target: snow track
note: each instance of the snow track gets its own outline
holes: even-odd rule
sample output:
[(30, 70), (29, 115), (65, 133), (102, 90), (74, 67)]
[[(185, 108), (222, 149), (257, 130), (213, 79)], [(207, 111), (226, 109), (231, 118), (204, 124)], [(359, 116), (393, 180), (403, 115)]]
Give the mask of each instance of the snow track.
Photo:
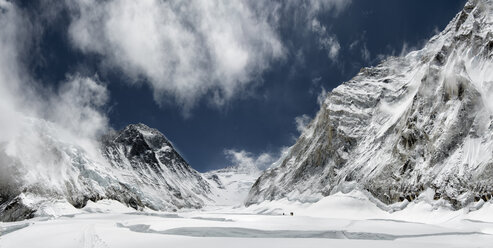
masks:
[(83, 230), (81, 237), (81, 247), (84, 248), (106, 248), (108, 247), (104, 241), (96, 234), (94, 224), (89, 224), (84, 227)]

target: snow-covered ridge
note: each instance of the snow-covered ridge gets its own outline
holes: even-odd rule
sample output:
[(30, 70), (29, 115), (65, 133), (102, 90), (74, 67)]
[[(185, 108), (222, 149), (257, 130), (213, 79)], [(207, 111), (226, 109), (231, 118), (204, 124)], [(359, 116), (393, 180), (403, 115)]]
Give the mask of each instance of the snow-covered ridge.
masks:
[(142, 205), (154, 209), (167, 210), (179, 208), (199, 208), (203, 206), (210, 193), (210, 186), (207, 181), (182, 158), (162, 133), (155, 129), (150, 128), (143, 124), (137, 124), (128, 126), (117, 134), (106, 137), (103, 143), (103, 152), (108, 161), (114, 168), (118, 168), (120, 172), (118, 178), (127, 179), (128, 186), (139, 189), (139, 197), (142, 201)]
[(212, 192), (211, 197), (214, 201), (214, 205), (219, 206), (239, 206), (243, 205), (253, 184), (262, 173), (262, 171), (256, 167), (249, 167), (237, 165), (203, 173), (203, 175), (209, 182), (213, 189)]
[(175, 150), (170, 142), (158, 131), (142, 124), (130, 125), (121, 131), (106, 135), (101, 143), (99, 151), (89, 151), (72, 143), (73, 139), (65, 139), (63, 131), (53, 123), (39, 119), (29, 118), (19, 124), (23, 131), (13, 140), (1, 146), (0, 153), (1, 170), (0, 177), (0, 221), (18, 220), (39, 215), (39, 207), (51, 202), (60, 200), (65, 201), (78, 208), (84, 207), (89, 200), (113, 199), (136, 209), (146, 208), (169, 211), (184, 208), (199, 208), (210, 202), (211, 187), (202, 175), (189, 166), (186, 162)]
[(390, 58), (374, 68), (364, 68), (351, 80), (342, 84), (329, 93), (320, 111), (278, 167), (266, 171), (256, 182), (249, 194), (247, 205), (258, 203), (268, 200), (287, 199), (313, 202), (340, 191), (347, 192), (355, 188), (369, 192), (379, 200), (387, 204), (403, 201), (412, 201), (425, 191), (433, 190), (435, 200), (444, 199), (453, 207), (460, 208), (480, 199), (489, 200), (493, 193), (493, 0), (471, 0), (441, 33), (432, 38), (422, 50), (413, 52), (402, 58)]

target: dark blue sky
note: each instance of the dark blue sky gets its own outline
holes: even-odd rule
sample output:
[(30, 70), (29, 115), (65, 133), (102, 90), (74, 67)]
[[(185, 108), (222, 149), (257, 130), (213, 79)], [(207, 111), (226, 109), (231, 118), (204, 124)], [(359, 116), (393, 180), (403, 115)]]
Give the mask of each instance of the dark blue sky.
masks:
[[(138, 86), (125, 83), (128, 78), (118, 69), (101, 69), (99, 55), (83, 54), (71, 46), (67, 37), (69, 18), (68, 14), (62, 10), (55, 20), (46, 24), (46, 30), (41, 38), (39, 51), (41, 60), (34, 59), (31, 63), (31, 69), (36, 78), (47, 84), (56, 84), (63, 81), (68, 73), (98, 74), (101, 81), (107, 83), (111, 98), (107, 111), (112, 127), (118, 130), (131, 123), (144, 123), (163, 132), (175, 145), (191, 166), (200, 171), (215, 169), (230, 165), (224, 153), (225, 149), (245, 150), (257, 155), (264, 152), (277, 153), (281, 147), (292, 145), (299, 134), (296, 128), (295, 117), (305, 114), (313, 118), (318, 110), (317, 97), (322, 88), (330, 90), (352, 77), (363, 67), (377, 64), (383, 56), (399, 55), (404, 48), (421, 48), (427, 40), (438, 30), (442, 30), (464, 5), (466, 0), (353, 0), (351, 4), (336, 17), (331, 13), (320, 13), (317, 18), (326, 27), (328, 32), (336, 36), (341, 48), (336, 61), (332, 61), (327, 54), (320, 46), (316, 34), (305, 30), (287, 15), (279, 27), (280, 37), (287, 50), (286, 59), (272, 62), (269, 69), (265, 71), (247, 96), (234, 98), (221, 108), (211, 107), (204, 98), (191, 112), (191, 117), (185, 118), (180, 107), (172, 104), (158, 106), (152, 98), (152, 91), (144, 82)], [(31, 12), (36, 12), (36, 4), (25, 3), (23, 7)], [(370, 56), (365, 59), (361, 51), (366, 47)]]

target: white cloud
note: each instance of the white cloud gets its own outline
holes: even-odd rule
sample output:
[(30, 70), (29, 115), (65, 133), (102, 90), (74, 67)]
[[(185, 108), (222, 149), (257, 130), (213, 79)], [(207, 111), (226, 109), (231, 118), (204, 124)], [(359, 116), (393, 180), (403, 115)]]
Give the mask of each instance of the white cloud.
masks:
[[(217, 106), (221, 106), (256, 82), (261, 73), (267, 69), (274, 60), (283, 58), (286, 52), (277, 30), (283, 16), (293, 13), (311, 26), (311, 20), (321, 13), (332, 12), (335, 16), (350, 4), (350, 0), (314, 0), (275, 2), (270, 1), (224, 0), (203, 1), (199, 0), (172, 1), (146, 0), (137, 1), (129, 0), (110, 0), (106, 1), (88, 0), (66, 0), (71, 7), (72, 21), (69, 31), (70, 38), (74, 46), (85, 52), (100, 54), (105, 58), (105, 65), (121, 69), (134, 81), (142, 82), (142, 77), (153, 88), (155, 100), (159, 103), (173, 103), (183, 107), (185, 115), (204, 97)], [(327, 51), (329, 57), (335, 61), (339, 52), (340, 46), (335, 36), (329, 34), (320, 28), (320, 46)]]
[(309, 115), (303, 114), (303, 115), (296, 117), (295, 118), (296, 127), (299, 133), (303, 133), (311, 121), (313, 119), (308, 116)]
[(18, 30), (18, 26), (23, 26), (21, 15), (18, 12), (14, 5), (7, 1), (0, 0), (0, 26), (2, 27), (0, 30), (0, 110), (0, 134), (0, 142), (3, 142), (11, 138), (13, 133), (16, 133), (18, 116), (16, 109), (16, 105), (19, 100), (14, 93), (20, 91), (17, 80), (22, 74), (17, 65), (17, 56), (23, 44), (16, 41), (23, 37), (21, 30)]
[(97, 154), (98, 146), (96, 137), (107, 129), (108, 121), (101, 109), (108, 98), (107, 89), (95, 80), (77, 76), (69, 77), (58, 89), (54, 90), (35, 80), (29, 76), (27, 65), (34, 56), (31, 52), (41, 30), (37, 23), (33, 23), (29, 17), (12, 3), (0, 0), (0, 65), (0, 160), (0, 173), (10, 173), (13, 169), (30, 168), (37, 166), (35, 170), (42, 174), (51, 164), (54, 171), (68, 164), (60, 164), (56, 149), (51, 149), (47, 141), (56, 140), (71, 146), (75, 146), (86, 151), (91, 155)]
[(328, 93), (323, 86), (318, 96), (317, 97), (317, 103), (321, 106), (322, 106), (326, 99), (328, 95)]
[(154, 90), (155, 98), (158, 102), (174, 101), (188, 110), (196, 104), (198, 99), (206, 95), (212, 95), (213, 104), (221, 105), (236, 94), (268, 67), (271, 61), (282, 57), (284, 53), (283, 47), (275, 31), (263, 13), (252, 9), (248, 2), (241, 0), (220, 0), (202, 1), (198, 0), (174, 1), (142, 0), (103, 1), (83, 0), (73, 2), (73, 20), (69, 32), (73, 44), (85, 52), (92, 52), (104, 55), (108, 64), (120, 67), (135, 80), (142, 76), (146, 78)]
[(339, 15), (344, 10), (351, 4), (352, 0), (288, 0), (289, 12), (294, 12), (294, 16), (302, 22), (306, 23), (308, 29), (317, 35), (320, 48), (326, 51), (329, 58), (334, 62), (336, 62), (341, 48), (341, 46), (335, 34), (328, 32), (327, 27), (324, 25), (317, 19), (320, 14), (325, 14), (329, 13), (335, 16)]
[(311, 0), (312, 11), (323, 12), (321, 11), (326, 11), (330, 9), (333, 9), (335, 15), (339, 14), (344, 10), (351, 4), (352, 0)]
[(232, 164), (232, 166), (237, 166), (246, 171), (250, 172), (254, 172), (258, 170), (264, 170), (271, 167), (274, 162), (279, 158), (269, 153), (262, 153), (258, 155), (253, 154), (244, 150), (227, 149), (227, 150), (223, 151)]
[(349, 46), (349, 50), (353, 52), (355, 51), (357, 47), (360, 47), (359, 52), (360, 50), (361, 58), (366, 62), (370, 62), (371, 60), (371, 54), (369, 50), (368, 49), (366, 39), (366, 31), (364, 31), (361, 35), (360, 39), (353, 41)]
[(290, 9), (294, 9), (299, 11), (298, 14), (303, 15), (310, 21), (320, 13), (325, 13), (331, 11), (333, 15), (338, 15), (350, 5), (352, 1), (350, 0), (288, 0), (287, 3)]
[(106, 131), (108, 123), (108, 119), (100, 109), (107, 103), (109, 96), (106, 87), (96, 79), (77, 76), (71, 76), (60, 88), (57, 94), (51, 97), (50, 101), (47, 103), (48, 109), (45, 114), (46, 118), (71, 131), (79, 136), (86, 137), (94, 140)]
[(341, 48), (336, 36), (333, 34), (329, 34), (327, 31), (326, 27), (320, 23), (317, 19), (313, 19), (311, 25), (311, 27), (312, 31), (318, 35), (318, 39), (321, 50), (322, 49), (326, 51), (328, 56), (332, 61), (336, 62)]
[[(269, 66), (272, 60), (282, 58), (285, 52), (275, 29), (278, 21), (275, 13), (278, 5), (265, 2), (266, 10), (242, 0), (180, 1), (160, 1), (148, 0), (136, 1), (124, 0), (118, 1), (68, 0), (73, 18), (69, 33), (74, 45), (84, 52), (103, 55), (105, 66), (122, 68), (125, 73), (136, 80), (145, 77), (154, 90), (156, 100), (162, 102), (170, 98), (183, 106), (185, 110), (192, 108), (199, 98), (210, 94), (215, 105), (220, 105), (236, 95)], [(11, 2), (0, 0), (0, 95), (0, 142), (2, 146), (0, 174), (10, 174), (11, 166), (38, 166), (35, 171), (51, 170), (60, 171), (57, 166), (67, 166), (71, 164), (61, 164), (56, 150), (52, 150), (46, 140), (57, 140), (71, 147), (76, 146), (88, 152), (93, 156), (98, 156), (98, 136), (108, 130), (108, 120), (103, 110), (110, 94), (97, 77), (68, 76), (55, 90), (33, 79), (26, 68), (28, 61), (33, 58), (32, 48), (41, 49), (36, 42), (43, 31), (42, 24), (37, 23)], [(256, 155), (243, 151), (229, 150), (225, 152), (234, 164), (265, 169), (277, 160), (271, 152)], [(316, 5), (307, 11), (311, 13), (331, 7), (337, 11), (341, 3), (325, 1), (307, 1)], [(5, 156), (14, 156), (22, 152), (20, 164), (5, 160)], [(46, 14), (53, 21), (58, 9)]]
[(359, 44), (361, 42), (358, 40), (356, 40), (352, 42), (349, 46), (349, 50), (353, 51)]
[(366, 61), (367, 62), (369, 62), (371, 60), (371, 56), (370, 52), (367, 47), (366, 43), (364, 43), (362, 48), (361, 49), (361, 53), (362, 59)]
[(410, 47), (408, 43), (407, 42), (403, 42), (403, 44), (400, 52), (398, 56), (400, 57), (404, 57), (405, 56), (410, 52), (414, 50), (416, 50), (416, 48), (414, 47)]
[[(379, 54), (375, 57), (380, 61), (386, 60), (389, 57), (393, 56), (404, 57), (407, 55), (411, 52), (417, 50), (421, 47), (422, 47), (426, 44), (426, 40), (422, 40), (421, 43), (423, 44), (419, 44), (415, 46), (410, 46), (407, 42), (403, 42), (401, 49), (398, 52), (396, 49), (392, 49), (391, 52), (390, 52), (386, 54)], [(390, 46), (387, 47), (390, 48)]]

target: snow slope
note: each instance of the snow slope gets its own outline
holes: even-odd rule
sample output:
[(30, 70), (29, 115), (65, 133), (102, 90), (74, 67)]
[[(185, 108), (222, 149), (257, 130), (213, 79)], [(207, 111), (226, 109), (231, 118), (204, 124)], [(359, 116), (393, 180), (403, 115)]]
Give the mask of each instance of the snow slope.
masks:
[(103, 153), (112, 167), (118, 169), (118, 177), (127, 185), (132, 188), (136, 188), (143, 206), (149, 207), (153, 209), (168, 210), (183, 208), (201, 208), (206, 202), (210, 201), (209, 196), (211, 192), (211, 187), (201, 174), (192, 168), (178, 153), (162, 133), (143, 124), (137, 124), (128, 126), (118, 133), (105, 137), (103, 144)]
[(351, 80), (342, 84), (329, 93), (317, 115), (290, 150), (289, 154), (279, 162), (280, 166), (266, 171), (256, 182), (249, 194), (247, 205), (281, 199), (315, 202), (324, 197), (339, 192), (347, 193), (354, 189), (369, 192), (380, 201), (386, 204), (415, 200), (422, 192), (431, 192), (435, 200), (443, 199), (454, 208), (462, 208), (475, 201), (492, 199), (493, 189), (493, 0), (470, 0), (463, 9), (441, 33), (432, 38), (422, 50), (411, 52), (406, 57), (390, 58), (374, 68), (364, 68)]
[(241, 165), (232, 166), (221, 169), (203, 173), (203, 175), (209, 182), (209, 184), (213, 187), (211, 197), (214, 201), (214, 206), (238, 206), (243, 205), (253, 184), (262, 173), (261, 170), (254, 166), (245, 166)]
[(44, 214), (42, 208), (54, 201), (65, 201), (78, 208), (84, 207), (89, 200), (114, 199), (136, 209), (147, 208), (171, 211), (182, 208), (200, 208), (210, 201), (210, 185), (199, 173), (189, 166), (183, 158), (176, 152), (171, 144), (161, 133), (142, 124), (130, 125), (121, 131), (110, 134), (104, 137), (100, 150), (92, 151), (73, 143), (76, 137), (71, 137), (55, 124), (41, 119), (27, 118), (18, 124), (23, 131), (11, 141), (0, 146), (0, 221), (20, 220)]
[[(148, 210), (138, 211), (111, 200), (103, 200), (96, 203), (89, 201), (86, 207), (79, 209), (74, 208), (67, 214), (57, 217), (38, 217), (34, 219), (8, 223), (0, 223), (0, 248), (17, 247), (133, 247), (137, 246), (156, 247), (268, 247), (489, 247), (493, 240), (493, 218), (493, 204), (487, 203), (479, 210), (471, 212), (444, 210), (433, 211), (420, 207), (410, 207), (402, 216), (397, 212), (391, 214), (378, 208), (361, 193), (356, 191), (349, 194), (338, 194), (327, 197), (314, 204), (287, 201), (265, 202), (245, 208), (224, 208), (213, 211), (199, 211), (195, 210), (176, 213), (157, 212)], [(283, 211), (294, 211), (294, 216), (282, 215)], [(422, 216), (433, 217), (421, 222)]]
[(67, 137), (72, 133), (66, 133), (54, 123), (34, 118), (25, 118), (20, 127), (23, 131), (9, 142), (0, 145), (0, 221), (12, 221), (44, 215), (46, 207), (56, 215), (57, 207), (64, 207), (55, 202), (65, 202), (79, 208), (84, 207), (89, 200), (96, 201), (104, 199), (112, 199), (137, 209), (148, 208), (158, 210), (175, 211), (179, 209), (200, 208), (207, 206), (242, 205), (251, 187), (262, 172), (254, 165), (239, 165), (201, 174), (193, 169), (180, 155), (162, 133), (143, 124), (129, 125), (120, 131), (107, 134), (102, 139), (97, 150), (90, 150), (73, 142), (77, 137)]

